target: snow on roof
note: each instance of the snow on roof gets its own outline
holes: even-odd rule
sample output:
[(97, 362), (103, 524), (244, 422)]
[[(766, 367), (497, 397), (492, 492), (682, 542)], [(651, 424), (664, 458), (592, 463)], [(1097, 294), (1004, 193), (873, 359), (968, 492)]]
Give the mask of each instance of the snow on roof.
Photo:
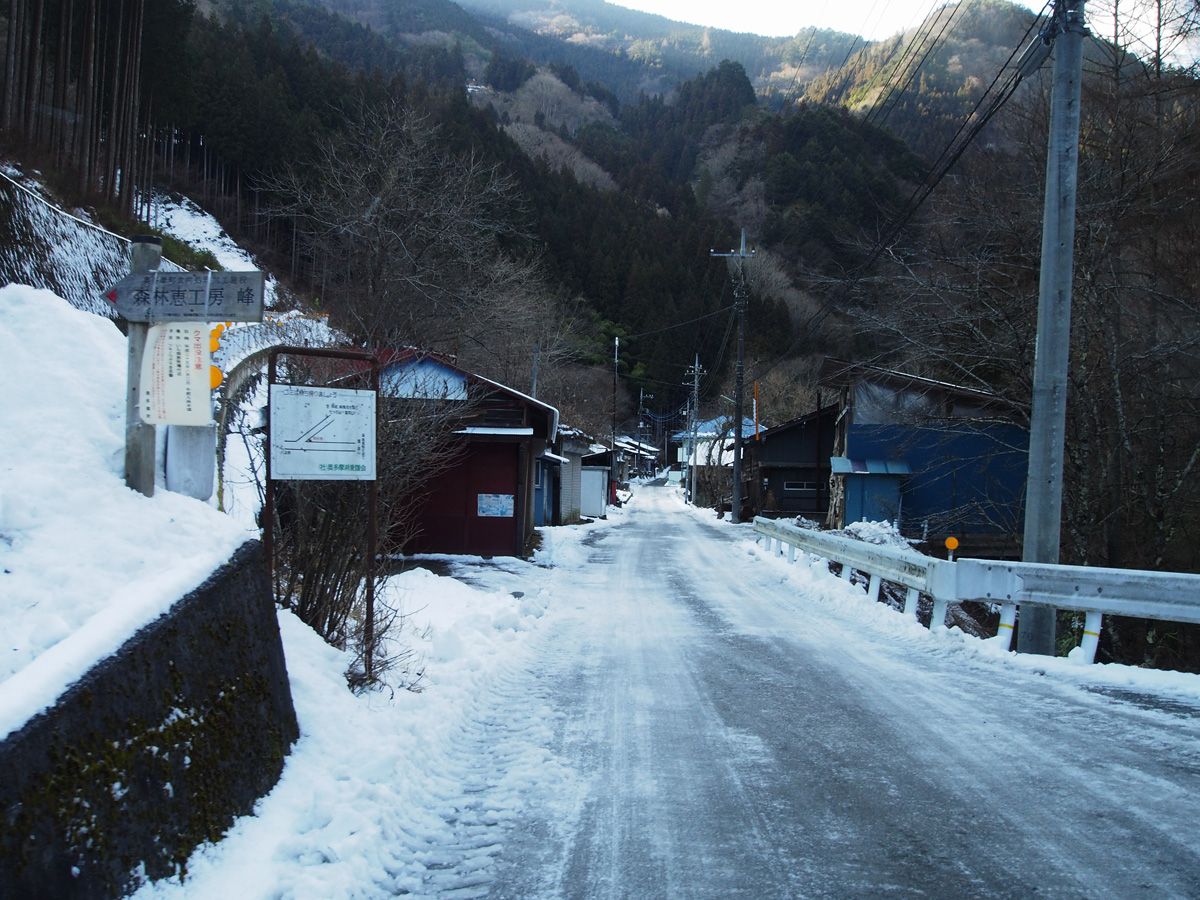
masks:
[(391, 368), (405, 367), (424, 362), (442, 366), (475, 381), (486, 384), (539, 408), (548, 413), (550, 421), (547, 440), (552, 442), (557, 435), (559, 420), (559, 412), (556, 408), (499, 382), (465, 370), (449, 359), (432, 351), (420, 350), (415, 348), (393, 349), (385, 348), (377, 351), (382, 370), (386, 371)]
[[(672, 435), (672, 440), (679, 442), (693, 437), (701, 439), (711, 439), (723, 435), (733, 437), (733, 420), (731, 416), (713, 418), (696, 423), (694, 430), (685, 429)], [(743, 419), (742, 439), (753, 437), (756, 426), (755, 419), (747, 417)], [(760, 424), (756, 427), (764, 427)]]
[(532, 436), (534, 432), (532, 427), (475, 426), (468, 426), (457, 431), (458, 434), (484, 435), (493, 435), (498, 436), (502, 435), (515, 436)]

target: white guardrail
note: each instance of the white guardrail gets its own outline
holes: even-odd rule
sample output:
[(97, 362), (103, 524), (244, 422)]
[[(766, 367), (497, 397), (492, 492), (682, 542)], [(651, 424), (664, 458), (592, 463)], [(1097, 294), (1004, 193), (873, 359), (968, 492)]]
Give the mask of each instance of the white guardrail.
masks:
[(841, 578), (849, 580), (854, 569), (869, 576), (868, 596), (877, 601), (883, 580), (907, 587), (905, 614), (915, 616), (919, 597), (922, 593), (934, 600), (931, 628), (943, 627), (949, 602), (975, 601), (1001, 604), (1000, 635), (1007, 648), (1010, 642), (1018, 606), (1023, 604), (1084, 612), (1086, 616), (1082, 646), (1086, 662), (1094, 662), (1103, 614), (1200, 624), (1200, 575), (1091, 567), (969, 559), (951, 561), (928, 557), (906, 548), (872, 544), (756, 516), (754, 523), (755, 532), (766, 540), (767, 549), (782, 557), (786, 546), (790, 563), (794, 562), (796, 549), (843, 565)]

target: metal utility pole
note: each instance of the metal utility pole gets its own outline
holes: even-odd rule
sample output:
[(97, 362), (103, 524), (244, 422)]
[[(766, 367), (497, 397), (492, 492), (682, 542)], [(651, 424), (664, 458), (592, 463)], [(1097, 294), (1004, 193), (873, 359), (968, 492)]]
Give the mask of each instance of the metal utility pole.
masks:
[(738, 277), (734, 287), (738, 324), (737, 355), (735, 370), (735, 417), (734, 440), (733, 480), (731, 521), (738, 524), (741, 520), (742, 454), (743, 435), (744, 381), (744, 330), (747, 295), (743, 265), (743, 260), (754, 257), (754, 251), (747, 252), (745, 229), (742, 229), (740, 250), (727, 253), (717, 253), (710, 251), (712, 257), (730, 257), (735, 259)]
[(619, 336), (615, 336), (614, 341), (614, 362), (612, 388), (612, 420), (610, 464), (610, 484), (616, 480), (617, 454), (616, 440), (617, 420), (617, 398), (618, 376), (619, 344)]
[[(1072, 285), (1083, 40), (1087, 33), (1083, 0), (1057, 0), (1055, 7), (1055, 33), (1052, 100), (1046, 179), (1036, 352), (1033, 391), (1023, 549), (1023, 561), (1054, 564), (1059, 561)], [(1025, 606), (1021, 611), (1018, 651), (1053, 656), (1055, 648), (1055, 609)]]
[[(125, 477), (127, 486), (147, 496), (153, 496), (155, 487), (155, 426), (142, 421), (139, 410), (141, 387), (141, 370), (146, 348), (149, 326), (148, 322), (128, 321), (127, 342), (127, 368), (125, 454)], [(162, 253), (162, 240), (156, 236), (135, 235), (131, 243), (130, 274), (137, 275), (156, 271), (160, 265)]]
[(688, 373), (692, 376), (692, 392), (688, 430), (689, 436), (687, 458), (688, 471), (687, 475), (688, 483), (686, 491), (688, 501), (695, 506), (696, 472), (697, 466), (695, 462), (697, 455), (696, 449), (698, 421), (698, 400), (699, 382), (702, 371), (696, 353), (694, 365)]

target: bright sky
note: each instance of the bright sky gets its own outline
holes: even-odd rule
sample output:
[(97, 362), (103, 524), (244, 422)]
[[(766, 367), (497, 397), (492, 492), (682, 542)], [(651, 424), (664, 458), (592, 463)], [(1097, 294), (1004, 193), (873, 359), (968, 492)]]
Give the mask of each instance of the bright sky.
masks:
[[(673, 20), (768, 36), (790, 36), (811, 25), (861, 35), (871, 40), (885, 38), (918, 24), (933, 10), (945, 4), (945, 0), (806, 0), (796, 3), (785, 3), (780, 0), (743, 0), (737, 4), (718, 0), (612, 0), (619, 5), (665, 16)], [(1015, 0), (1040, 12), (1043, 4), (1042, 0)]]

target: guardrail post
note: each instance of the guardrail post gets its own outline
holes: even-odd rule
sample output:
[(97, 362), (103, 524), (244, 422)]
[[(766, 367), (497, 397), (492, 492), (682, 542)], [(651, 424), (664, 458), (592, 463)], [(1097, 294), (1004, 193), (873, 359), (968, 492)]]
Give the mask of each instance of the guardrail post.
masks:
[(1102, 620), (1102, 613), (1089, 611), (1086, 615), (1083, 638), (1081, 644), (1081, 648), (1083, 652), (1083, 663), (1090, 665), (1094, 663), (1097, 650)]
[(948, 603), (946, 599), (935, 597), (930, 624), (931, 631), (946, 627), (945, 626)]
[(920, 592), (914, 588), (908, 588), (906, 595), (904, 610), (904, 615), (915, 618), (917, 614), (919, 601)]
[(877, 575), (871, 574), (868, 587), (868, 599), (872, 602), (878, 602), (882, 579)]
[(852, 576), (852, 567), (847, 563), (842, 563), (842, 570), (839, 577), (848, 582), (851, 582)]
[(777, 543), (776, 547), (775, 556), (779, 557), (783, 557), (784, 542), (781, 538)]
[(997, 639), (1004, 650), (1010, 649), (1017, 615), (1017, 608), (1015, 604), (1008, 603), (1002, 605), (1000, 622), (998, 628)]
[(788, 546), (788, 562), (794, 564), (795, 560), (796, 547), (790, 543)]

